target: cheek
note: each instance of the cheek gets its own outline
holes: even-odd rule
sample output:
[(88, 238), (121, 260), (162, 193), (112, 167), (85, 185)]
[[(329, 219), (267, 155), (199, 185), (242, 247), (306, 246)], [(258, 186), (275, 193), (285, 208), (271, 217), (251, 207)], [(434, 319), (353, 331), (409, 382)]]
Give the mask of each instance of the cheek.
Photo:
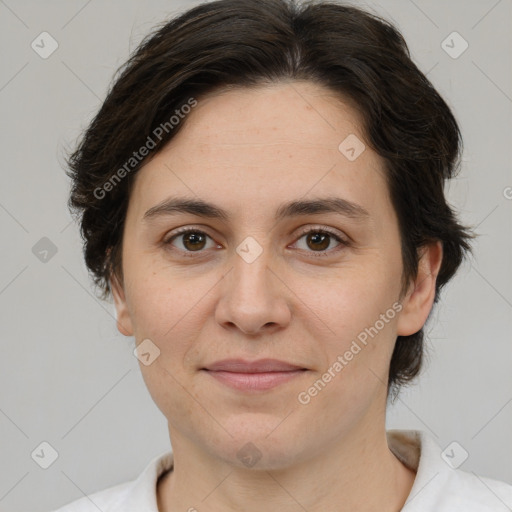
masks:
[(330, 376), (325, 374), (325, 380), (333, 379), (331, 389), (339, 387), (339, 396), (345, 395), (359, 396), (362, 390), (387, 379), (387, 370), (396, 337), (396, 323), (401, 306), (397, 301), (399, 285), (396, 281), (396, 273), (393, 268), (387, 273), (376, 265), (372, 272), (372, 267), (366, 267), (366, 271), (340, 272), (341, 277), (322, 287), (322, 293), (309, 294), (307, 303), (310, 318), (315, 318), (314, 322), (307, 323), (312, 338), (318, 340), (319, 344), (318, 350), (323, 352), (323, 371), (330, 371)]
[(207, 282), (202, 285), (184, 280), (173, 279), (173, 286), (169, 283), (171, 279), (162, 272), (155, 273), (151, 272), (142, 279), (139, 279), (137, 288), (132, 288), (131, 293), (132, 306), (131, 311), (134, 327), (134, 334), (138, 343), (149, 338), (158, 348), (160, 352), (157, 358), (148, 366), (140, 363), (141, 372), (149, 392), (157, 406), (167, 418), (181, 418), (190, 416), (193, 405), (192, 395), (196, 396), (190, 377), (196, 367), (186, 362), (192, 360), (197, 363), (197, 357), (190, 358), (190, 354), (198, 351), (197, 345), (204, 322), (198, 317), (204, 304), (202, 300), (210, 287)]
[(183, 321), (192, 315), (201, 298), (205, 296), (211, 286), (210, 279), (190, 279), (164, 268), (160, 268), (148, 262), (137, 266), (132, 271), (132, 286), (128, 286), (127, 295), (129, 302), (129, 309), (137, 340), (147, 338), (161, 340), (172, 338), (174, 334), (182, 328)]
[[(197, 412), (197, 405), (202, 403), (203, 397), (197, 394), (192, 385), (188, 382), (171, 367), (169, 367), (164, 355), (161, 355), (149, 366), (140, 365), (143, 378), (148, 391), (157, 407), (170, 423), (177, 422), (180, 426), (180, 430), (189, 430), (192, 435), (197, 428), (197, 425), (202, 421), (202, 415)], [(190, 418), (194, 418), (194, 422), (190, 422)], [(207, 431), (207, 425), (204, 430)]]
[(160, 398), (164, 400), (166, 396), (174, 396), (173, 402), (180, 403), (182, 394), (180, 383), (184, 384), (194, 374), (200, 361), (204, 361), (204, 350), (200, 346), (207, 344), (206, 322), (211, 322), (214, 306), (211, 301), (211, 295), (219, 278), (215, 275), (206, 274), (193, 278), (163, 270), (158, 271), (150, 270), (141, 273), (133, 282), (137, 284), (130, 289), (130, 312), (134, 329), (134, 335), (138, 343), (149, 338), (158, 348), (160, 352), (158, 357), (151, 366), (140, 365), (145, 380), (155, 401), (160, 405)]
[(297, 295), (302, 298), (310, 315), (317, 318), (317, 326), (323, 326), (323, 331), (334, 339), (346, 341), (357, 336), (364, 328), (372, 326), (397, 300), (400, 286), (398, 272), (392, 268), (387, 269), (374, 263), (366, 265), (360, 264), (351, 268), (342, 268), (332, 270), (335, 277), (321, 281), (313, 279), (297, 283)]

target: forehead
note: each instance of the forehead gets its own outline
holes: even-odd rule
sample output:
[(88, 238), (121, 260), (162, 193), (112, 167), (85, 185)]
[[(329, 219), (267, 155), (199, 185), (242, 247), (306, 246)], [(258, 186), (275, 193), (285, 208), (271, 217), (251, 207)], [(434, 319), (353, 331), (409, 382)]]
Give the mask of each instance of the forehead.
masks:
[[(215, 150), (236, 151), (239, 147), (250, 146), (256, 151), (258, 144), (269, 146), (294, 146), (296, 151), (318, 148), (330, 151), (337, 155), (339, 142), (348, 134), (356, 134), (363, 139), (360, 115), (350, 100), (342, 99), (326, 88), (309, 82), (289, 82), (248, 88), (238, 88), (212, 92), (201, 98), (179, 134), (168, 146), (170, 148), (179, 144), (186, 146), (193, 142), (196, 150), (203, 151)], [(193, 140), (200, 133), (202, 138)]]
[[(344, 195), (350, 200), (369, 206), (376, 206), (387, 198), (383, 167), (379, 157), (365, 145), (361, 119), (353, 105), (335, 96), (332, 91), (308, 82), (295, 82), (252, 88), (246, 88), (213, 93), (199, 99), (197, 105), (187, 117), (180, 131), (163, 149), (138, 172), (132, 198), (140, 207), (139, 216), (143, 214), (142, 209), (153, 206), (169, 195), (195, 195), (214, 203), (221, 201), (227, 210), (240, 208), (241, 203), (246, 205), (275, 204), (310, 195), (316, 196), (337, 193)], [(360, 154), (354, 160), (346, 151), (351, 145)]]

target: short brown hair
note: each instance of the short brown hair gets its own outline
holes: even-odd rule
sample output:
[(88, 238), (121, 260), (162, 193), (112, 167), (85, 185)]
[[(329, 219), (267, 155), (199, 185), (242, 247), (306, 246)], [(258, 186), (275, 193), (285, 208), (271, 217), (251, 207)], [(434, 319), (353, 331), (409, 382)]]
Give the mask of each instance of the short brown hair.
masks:
[[(439, 240), (443, 246), (443, 261), (437, 278), (435, 303), (439, 297), (439, 291), (453, 276), (469, 248), (470, 230), (458, 223), (444, 195), (444, 181), (454, 176), (459, 166), (462, 141), (457, 123), (450, 109), (426, 77), (412, 61), (405, 41), (397, 29), (379, 17), (354, 7), (328, 1), (300, 3), (292, 0), (217, 0), (202, 4), (167, 22), (146, 37), (124, 65), (118, 71), (103, 105), (84, 133), (78, 147), (68, 159), (72, 188), (69, 205), (80, 218), (86, 264), (105, 299), (110, 293), (110, 278), (114, 275), (122, 282), (122, 234), (134, 176), (139, 168), (177, 134), (185, 121), (172, 125), (169, 120), (194, 98), (229, 87), (250, 87), (292, 80), (307, 80), (325, 87), (355, 104), (362, 118), (366, 143), (385, 161), (387, 182), (400, 229), (403, 266), (403, 291), (418, 271), (418, 249), (428, 242)], [(411, 380), (420, 372), (424, 350), (422, 329), (411, 336), (398, 336), (390, 364), (388, 392)], [(150, 137), (154, 146), (146, 157), (132, 162), (133, 152), (147, 145)], [(155, 141), (155, 128), (168, 126)]]

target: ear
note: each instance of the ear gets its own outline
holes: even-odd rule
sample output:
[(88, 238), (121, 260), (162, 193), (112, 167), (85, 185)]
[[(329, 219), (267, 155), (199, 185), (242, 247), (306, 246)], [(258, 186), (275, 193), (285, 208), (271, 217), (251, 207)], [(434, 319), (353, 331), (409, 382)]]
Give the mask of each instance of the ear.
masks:
[(420, 330), (424, 325), (432, 308), (433, 302), (435, 297), (436, 281), (441, 265), (443, 255), (442, 242), (436, 241), (423, 246), (419, 249), (420, 253), (417, 276), (411, 284), (408, 292), (401, 302), (403, 307), (397, 323), (397, 334), (400, 336), (406, 336), (414, 334)]
[(129, 311), (127, 306), (124, 289), (114, 274), (110, 279), (110, 283), (117, 315), (117, 327), (119, 332), (126, 336), (133, 336), (133, 328)]

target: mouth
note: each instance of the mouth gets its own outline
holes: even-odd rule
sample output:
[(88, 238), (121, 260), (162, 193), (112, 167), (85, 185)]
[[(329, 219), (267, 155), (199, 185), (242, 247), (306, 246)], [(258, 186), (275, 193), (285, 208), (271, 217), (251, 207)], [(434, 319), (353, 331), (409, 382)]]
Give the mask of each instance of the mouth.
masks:
[(231, 359), (216, 362), (200, 370), (204, 372), (219, 382), (232, 388), (243, 391), (264, 391), (278, 386), (302, 376), (308, 369), (303, 367), (282, 361), (270, 359), (261, 359), (256, 361), (250, 362), (240, 359)]

